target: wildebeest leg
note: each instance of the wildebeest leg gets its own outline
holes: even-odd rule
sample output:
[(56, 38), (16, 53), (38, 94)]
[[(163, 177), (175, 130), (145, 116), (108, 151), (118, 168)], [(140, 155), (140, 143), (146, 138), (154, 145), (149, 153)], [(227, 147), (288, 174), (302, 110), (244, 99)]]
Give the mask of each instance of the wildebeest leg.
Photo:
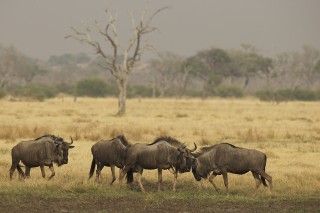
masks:
[(220, 194), (220, 190), (216, 185), (213, 180), (216, 176), (217, 175), (213, 174), (209, 177), (209, 182), (213, 185), (216, 191)]
[(123, 179), (128, 171), (132, 168), (130, 165), (127, 165), (127, 167), (126, 165), (120, 173), (119, 176), (119, 185), (122, 186), (122, 183)]
[(10, 179), (12, 179), (13, 173), (17, 167), (19, 163), (19, 161), (16, 161), (12, 159), (12, 165), (9, 171), (10, 171)]
[(31, 167), (26, 166), (25, 172), (25, 176), (28, 178), (30, 178), (30, 173)]
[(23, 172), (21, 167), (19, 163), (17, 166), (17, 169), (19, 173), (19, 178), (24, 178), (25, 177), (25, 173)]
[(227, 195), (229, 195), (228, 180), (227, 172), (228, 171), (224, 170), (223, 169), (222, 174), (224, 180), (224, 184), (226, 188), (227, 192)]
[(42, 177), (45, 178), (45, 174), (44, 165), (40, 165), (41, 173), (42, 173)]
[[(126, 168), (125, 168), (120, 172), (119, 177), (119, 185), (122, 186), (122, 181), (126, 173), (125, 170), (126, 172)], [(128, 168), (127, 172), (129, 170)]]
[(110, 167), (112, 175), (112, 179), (110, 183), (111, 186), (116, 179), (115, 172), (115, 167), (116, 166), (112, 165)]
[(177, 170), (174, 174), (174, 180), (173, 187), (173, 191), (176, 192), (176, 186), (178, 174)]
[(140, 188), (142, 192), (145, 192), (145, 190), (142, 184), (141, 179), (142, 174), (139, 170), (137, 173), (137, 178)]
[(269, 183), (270, 187), (269, 185), (270, 189), (270, 193), (272, 193), (272, 187), (273, 189), (272, 182), (272, 177), (265, 172), (263, 171), (257, 171), (257, 173), (262, 177), (260, 178), (265, 178)]
[(48, 179), (49, 180), (56, 175), (55, 174), (54, 168), (52, 163), (49, 167), (49, 169), (50, 169), (52, 174), (51, 175)]
[(101, 172), (104, 167), (104, 165), (103, 164), (99, 162), (98, 164), (97, 162), (96, 176), (96, 181), (100, 183), (101, 181), (100, 182), (101, 177), (100, 179), (101, 175)]
[(161, 191), (161, 187), (162, 177), (162, 169), (160, 168), (158, 168), (158, 191)]
[(254, 195), (255, 196), (259, 187), (261, 183), (261, 180), (259, 174), (254, 171), (251, 171), (256, 183), (256, 185)]

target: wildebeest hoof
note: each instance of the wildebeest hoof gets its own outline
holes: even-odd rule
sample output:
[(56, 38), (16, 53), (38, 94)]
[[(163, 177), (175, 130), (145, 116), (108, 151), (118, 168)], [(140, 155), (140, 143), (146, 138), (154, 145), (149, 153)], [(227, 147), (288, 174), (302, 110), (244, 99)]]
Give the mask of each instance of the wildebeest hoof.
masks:
[(110, 183), (110, 185), (113, 185), (114, 181), (115, 183), (116, 178), (112, 179), (112, 181)]

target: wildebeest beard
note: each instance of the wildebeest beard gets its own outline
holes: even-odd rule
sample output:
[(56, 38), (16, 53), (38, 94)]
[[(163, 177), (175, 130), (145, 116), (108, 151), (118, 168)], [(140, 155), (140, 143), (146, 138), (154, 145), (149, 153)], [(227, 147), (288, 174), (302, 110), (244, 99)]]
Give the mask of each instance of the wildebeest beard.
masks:
[(192, 172), (194, 176), (194, 178), (198, 181), (202, 180), (201, 179), (201, 176), (197, 174), (196, 169), (193, 165), (192, 170)]
[(61, 166), (64, 164), (67, 164), (65, 163), (64, 162), (64, 158), (66, 150), (63, 150), (61, 147), (61, 145), (57, 145), (54, 152), (54, 163), (60, 167)]
[(189, 172), (191, 169), (192, 163), (192, 159), (190, 157), (186, 157), (182, 154), (184, 153), (180, 153), (178, 156), (177, 161), (177, 165), (176, 169), (177, 171), (182, 173), (187, 172)]
[(193, 159), (189, 157), (187, 157), (186, 160), (186, 166), (184, 171), (182, 172), (189, 172), (191, 169), (192, 165), (192, 161)]
[(71, 139), (71, 143), (68, 143), (64, 141), (63, 140), (61, 137), (62, 141), (61, 143), (60, 138), (57, 138), (58, 141), (55, 141), (56, 145), (55, 154), (55, 158), (54, 162), (59, 166), (62, 166), (64, 164), (68, 164), (68, 153), (69, 149), (71, 149), (75, 147), (70, 145), (74, 142), (73, 141), (72, 137), (70, 137)]

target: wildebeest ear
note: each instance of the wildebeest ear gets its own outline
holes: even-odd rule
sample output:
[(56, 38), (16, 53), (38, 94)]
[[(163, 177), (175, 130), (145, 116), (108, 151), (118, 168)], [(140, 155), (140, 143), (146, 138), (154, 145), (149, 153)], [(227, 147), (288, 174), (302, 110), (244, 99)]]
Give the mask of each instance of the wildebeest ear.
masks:
[(68, 145), (69, 149), (71, 149), (75, 147), (76, 146), (69, 145), (69, 147)]
[(180, 147), (176, 149), (178, 150), (178, 151), (182, 153), (185, 153), (187, 151), (183, 148)]

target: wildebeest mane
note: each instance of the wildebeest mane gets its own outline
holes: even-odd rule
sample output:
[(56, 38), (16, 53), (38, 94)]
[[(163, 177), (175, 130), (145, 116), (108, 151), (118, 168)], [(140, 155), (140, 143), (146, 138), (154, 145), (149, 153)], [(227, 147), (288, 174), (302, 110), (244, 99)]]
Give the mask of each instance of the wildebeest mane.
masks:
[(120, 135), (115, 138), (119, 139), (124, 146), (128, 147), (132, 145), (126, 138), (124, 135)]
[(232, 144), (228, 143), (222, 143), (220, 144), (225, 144), (230, 146), (234, 148), (240, 148)]
[(147, 145), (152, 145), (158, 143), (156, 142), (165, 141), (171, 145), (177, 147), (179, 147), (184, 144), (182, 143), (176, 139), (169, 136), (161, 136), (157, 138), (151, 143)]
[[(215, 147), (215, 146), (219, 144), (216, 144), (208, 147), (204, 147), (200, 148), (200, 150), (198, 152), (194, 153), (193, 154), (194, 157), (198, 157), (209, 151)], [(233, 148), (240, 148), (233, 145), (234, 144), (226, 143), (220, 143), (223, 144), (228, 145), (232, 147)]]
[(54, 141), (56, 142), (61, 141), (63, 142), (63, 138), (55, 136), (55, 135), (50, 134), (46, 134), (44, 135), (39, 137), (33, 140), (39, 140), (43, 138), (48, 137)]
[(51, 134), (48, 134), (41, 136), (33, 140), (38, 140), (43, 138), (46, 137), (50, 137), (50, 139), (52, 135)]
[(216, 146), (214, 144), (213, 146), (205, 147), (200, 148), (200, 150), (194, 153), (193, 152), (193, 156), (197, 158), (198, 157), (199, 157), (205, 153), (209, 151)]

